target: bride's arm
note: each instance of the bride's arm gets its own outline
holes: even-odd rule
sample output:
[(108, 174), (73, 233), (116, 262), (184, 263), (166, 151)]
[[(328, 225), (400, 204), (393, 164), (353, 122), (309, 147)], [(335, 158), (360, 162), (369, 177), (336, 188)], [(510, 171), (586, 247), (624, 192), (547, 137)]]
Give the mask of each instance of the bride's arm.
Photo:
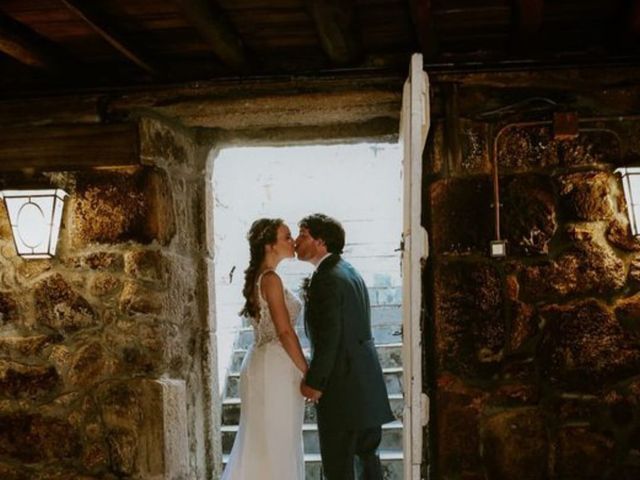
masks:
[(283, 286), (280, 277), (274, 272), (267, 272), (263, 277), (261, 286), (263, 297), (267, 302), (273, 323), (281, 343), (283, 347), (292, 360), (296, 367), (305, 375), (308, 368), (307, 362), (305, 358), (297, 335), (291, 324), (288, 311), (285, 303)]

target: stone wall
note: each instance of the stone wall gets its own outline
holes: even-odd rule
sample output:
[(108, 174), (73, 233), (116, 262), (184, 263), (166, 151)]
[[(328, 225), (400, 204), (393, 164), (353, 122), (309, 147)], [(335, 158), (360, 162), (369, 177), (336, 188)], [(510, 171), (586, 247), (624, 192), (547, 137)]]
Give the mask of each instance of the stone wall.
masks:
[[(447, 104), (442, 117), (435, 118), (425, 158), (425, 213), (431, 248), (426, 274), (427, 327), (425, 331), (427, 378), (432, 400), (430, 450), (433, 479), (640, 479), (640, 242), (630, 235), (621, 185), (613, 171), (617, 165), (640, 158), (640, 123), (634, 119), (606, 118), (590, 122), (585, 118), (604, 114), (612, 108), (598, 91), (588, 102), (588, 94), (568, 94), (569, 84), (560, 91), (537, 92), (533, 84), (526, 88), (481, 88), (470, 83), (458, 90), (436, 86), (434, 102)], [(499, 138), (496, 151), (499, 169), (502, 234), (508, 241), (508, 257), (494, 260), (487, 255), (494, 231), (492, 169), (493, 142), (499, 129), (512, 122), (540, 122), (539, 124), (508, 127)], [(555, 138), (550, 123), (554, 109), (577, 109), (583, 121), (579, 138), (562, 141)], [(639, 90), (629, 90), (625, 98), (637, 98)], [(553, 102), (526, 99), (545, 95)]]
[(210, 373), (213, 354), (208, 313), (204, 205), (206, 151), (197, 148), (187, 135), (154, 120), (141, 121), (141, 167), (50, 174), (52, 184), (66, 189), (70, 196), (66, 204), (58, 253), (55, 259), (26, 261), (16, 256), (4, 207), (0, 208), (0, 477), (4, 480), (153, 478), (172, 479), (211, 478), (215, 448), (212, 420), (215, 414)]

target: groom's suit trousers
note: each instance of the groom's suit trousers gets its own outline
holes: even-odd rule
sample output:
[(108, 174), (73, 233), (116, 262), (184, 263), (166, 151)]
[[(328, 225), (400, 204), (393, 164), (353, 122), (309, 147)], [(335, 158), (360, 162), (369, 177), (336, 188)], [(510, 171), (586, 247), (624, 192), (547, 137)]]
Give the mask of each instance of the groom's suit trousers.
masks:
[(381, 464), (377, 452), (381, 439), (381, 426), (359, 430), (321, 430), (320, 435), (320, 442), (322, 461), (323, 477), (328, 480), (382, 480), (383, 476)]

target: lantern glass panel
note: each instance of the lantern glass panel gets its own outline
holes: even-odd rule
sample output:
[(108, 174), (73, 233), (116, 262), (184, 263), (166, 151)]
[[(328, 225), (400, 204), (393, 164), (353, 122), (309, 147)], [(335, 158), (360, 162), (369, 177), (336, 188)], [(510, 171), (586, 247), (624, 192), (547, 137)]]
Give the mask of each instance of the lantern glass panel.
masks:
[(32, 250), (39, 250), (46, 248), (49, 235), (49, 223), (45, 213), (40, 206), (33, 202), (27, 202), (22, 204), (19, 210), (16, 224), (21, 243)]
[(635, 205), (640, 204), (640, 173), (629, 173), (629, 184), (630, 192), (629, 197), (631, 200), (630, 204)]
[(62, 189), (48, 189), (44, 190), (3, 190), (0, 195), (4, 198), (13, 232), (15, 246), (18, 254), (26, 258), (50, 258), (55, 253), (63, 209), (63, 200), (67, 194)]
[(640, 226), (640, 205), (636, 204), (630, 209), (632, 213), (634, 219), (630, 219), (633, 227), (634, 229), (633, 234), (637, 236), (640, 235), (640, 231), (638, 231), (638, 230)]
[(22, 199), (5, 197), (5, 203), (9, 219), (12, 226), (16, 226), (16, 219), (18, 218), (20, 209), (23, 203), (24, 203)]
[(623, 167), (616, 170), (621, 176), (622, 184), (624, 191), (625, 200), (627, 205), (630, 226), (633, 236), (640, 236), (640, 167)]
[(51, 255), (55, 255), (56, 250), (59, 236), (61, 222), (64, 204), (64, 200), (61, 198), (56, 198), (53, 214), (53, 218), (51, 232), (50, 246), (49, 250)]

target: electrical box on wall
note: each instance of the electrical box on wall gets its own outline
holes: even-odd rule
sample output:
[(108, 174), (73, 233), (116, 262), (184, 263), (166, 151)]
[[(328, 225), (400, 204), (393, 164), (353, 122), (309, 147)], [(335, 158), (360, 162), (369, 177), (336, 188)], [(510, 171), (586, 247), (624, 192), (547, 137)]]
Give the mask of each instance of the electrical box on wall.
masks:
[(491, 257), (506, 257), (506, 240), (496, 240), (490, 242), (490, 253)]

